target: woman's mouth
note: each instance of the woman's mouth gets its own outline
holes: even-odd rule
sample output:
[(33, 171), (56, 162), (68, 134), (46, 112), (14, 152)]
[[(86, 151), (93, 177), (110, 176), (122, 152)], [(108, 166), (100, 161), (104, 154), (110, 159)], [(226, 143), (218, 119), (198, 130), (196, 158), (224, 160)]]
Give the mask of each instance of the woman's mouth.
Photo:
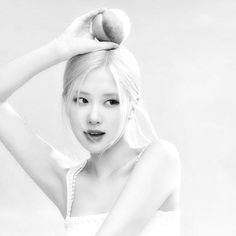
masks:
[(89, 140), (90, 142), (94, 142), (93, 143), (101, 141), (102, 137), (103, 138), (105, 134), (106, 133), (98, 130), (90, 130), (86, 132), (84, 130), (84, 133), (88, 141)]

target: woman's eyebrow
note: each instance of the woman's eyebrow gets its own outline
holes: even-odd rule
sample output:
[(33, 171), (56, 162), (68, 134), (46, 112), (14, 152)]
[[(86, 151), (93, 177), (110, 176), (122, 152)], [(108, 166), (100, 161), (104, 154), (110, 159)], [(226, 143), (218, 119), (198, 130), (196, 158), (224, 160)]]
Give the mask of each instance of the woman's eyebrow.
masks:
[(118, 98), (118, 94), (116, 93), (106, 93), (102, 95), (105, 96), (117, 96)]
[[(107, 97), (108, 96), (118, 96), (118, 94), (114, 92), (112, 93), (105, 93), (102, 95)], [(89, 97), (90, 93), (86, 92), (81, 90), (80, 93), (86, 95), (88, 95)], [(77, 91), (76, 92), (77, 94)]]

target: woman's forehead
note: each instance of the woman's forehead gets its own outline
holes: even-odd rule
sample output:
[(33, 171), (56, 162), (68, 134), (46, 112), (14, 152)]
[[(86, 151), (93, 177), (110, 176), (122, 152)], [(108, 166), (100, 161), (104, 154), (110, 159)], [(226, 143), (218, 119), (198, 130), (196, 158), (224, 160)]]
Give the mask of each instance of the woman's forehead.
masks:
[(108, 69), (104, 68), (97, 68), (99, 69), (95, 69), (88, 73), (81, 86), (81, 88), (85, 88), (84, 89), (92, 87), (96, 87), (102, 89), (107, 89), (111, 90), (112, 89), (115, 91), (117, 91), (117, 86), (115, 80), (115, 79), (112, 74)]
[[(88, 74), (84, 79), (80, 86), (79, 90), (81, 94), (89, 95), (94, 94), (100, 94), (105, 96), (109, 96), (113, 95), (118, 96), (120, 91), (121, 95), (124, 92), (118, 81), (116, 84), (116, 81), (114, 77), (110, 71), (108, 69), (104, 68), (98, 68), (88, 73)], [(78, 93), (78, 88), (76, 90)]]

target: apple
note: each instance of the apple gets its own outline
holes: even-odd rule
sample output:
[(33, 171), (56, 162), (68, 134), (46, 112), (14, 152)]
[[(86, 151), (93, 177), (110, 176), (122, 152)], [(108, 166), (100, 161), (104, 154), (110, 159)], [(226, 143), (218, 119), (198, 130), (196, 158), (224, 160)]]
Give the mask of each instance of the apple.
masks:
[(102, 13), (98, 14), (94, 19), (92, 23), (92, 34), (100, 41), (111, 41), (120, 44), (126, 39), (129, 34), (131, 26), (131, 24), (128, 16), (122, 10), (118, 9), (107, 9), (109, 10), (106, 10)]

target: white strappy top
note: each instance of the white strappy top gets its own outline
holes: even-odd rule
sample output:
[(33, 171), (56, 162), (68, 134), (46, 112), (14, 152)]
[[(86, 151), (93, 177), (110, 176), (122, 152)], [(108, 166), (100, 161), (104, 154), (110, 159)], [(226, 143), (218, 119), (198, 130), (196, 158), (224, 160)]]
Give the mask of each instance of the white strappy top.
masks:
[[(67, 215), (65, 220), (65, 224), (66, 236), (94, 236), (102, 224), (106, 217), (107, 217), (108, 213), (95, 214), (91, 215), (81, 216), (71, 216), (71, 212), (72, 206), (74, 200), (75, 188), (76, 177), (81, 170), (82, 170), (86, 163), (86, 161), (74, 167), (70, 168), (67, 174)], [(158, 210), (153, 217), (145, 227), (140, 236), (180, 236), (180, 219), (181, 213), (180, 209), (172, 211), (164, 211)], [(136, 161), (138, 161), (142, 154), (146, 148), (145, 146), (142, 150), (137, 157)]]

